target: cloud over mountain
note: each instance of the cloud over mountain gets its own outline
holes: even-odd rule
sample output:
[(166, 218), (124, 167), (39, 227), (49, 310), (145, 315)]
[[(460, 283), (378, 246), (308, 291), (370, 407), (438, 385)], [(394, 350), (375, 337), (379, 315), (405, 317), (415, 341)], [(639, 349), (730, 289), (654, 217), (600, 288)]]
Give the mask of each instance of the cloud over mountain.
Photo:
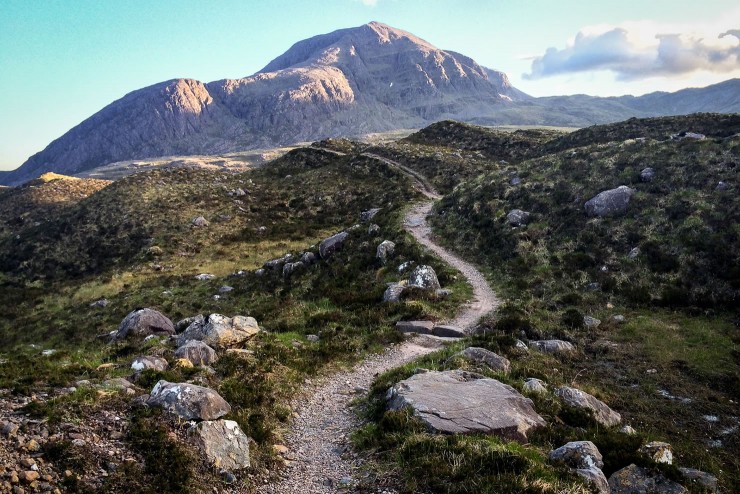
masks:
[(523, 76), (528, 79), (536, 79), (555, 75), (579, 72), (608, 70), (614, 72), (619, 80), (630, 80), (658, 76), (675, 76), (702, 70), (717, 73), (740, 72), (740, 30), (731, 29), (721, 33), (714, 33), (712, 37), (701, 37), (694, 35), (666, 33), (657, 33), (647, 36), (643, 25), (634, 24), (628, 27), (613, 27), (607, 30), (582, 30), (564, 49), (548, 48), (544, 55), (535, 57), (532, 61), (531, 72)]

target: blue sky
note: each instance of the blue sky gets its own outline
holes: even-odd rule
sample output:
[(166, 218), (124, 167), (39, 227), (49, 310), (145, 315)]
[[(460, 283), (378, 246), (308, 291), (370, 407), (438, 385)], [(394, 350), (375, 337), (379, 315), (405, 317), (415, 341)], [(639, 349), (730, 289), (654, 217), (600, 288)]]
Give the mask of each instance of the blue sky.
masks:
[(376, 20), (411, 32), (441, 48), (462, 52), (485, 66), (505, 71), (516, 87), (536, 96), (583, 93), (598, 95), (642, 94), (657, 90), (673, 91), (684, 87), (705, 85), (740, 76), (737, 47), (740, 43), (740, 6), (735, 0), (640, 0), (599, 1), (489, 0), (214, 0), (210, 1), (170, 0), (0, 0), (0, 169), (13, 169), (79, 122), (130, 91), (168, 79), (188, 76), (205, 82), (252, 75), (297, 41), (315, 35)]

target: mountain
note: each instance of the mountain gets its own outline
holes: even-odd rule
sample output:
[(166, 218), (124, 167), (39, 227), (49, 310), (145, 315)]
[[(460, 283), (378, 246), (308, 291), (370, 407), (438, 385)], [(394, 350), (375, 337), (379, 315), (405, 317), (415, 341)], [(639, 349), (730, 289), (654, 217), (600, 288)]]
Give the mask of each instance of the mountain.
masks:
[(57, 139), (12, 172), (0, 174), (0, 184), (17, 185), (48, 171), (75, 174), (118, 161), (177, 155), (211, 155), (322, 139), (328, 137), (349, 136), (407, 128), (419, 128), (440, 120), (451, 119), (484, 125), (547, 125), (581, 127), (631, 118), (702, 112), (740, 112), (740, 78), (712, 86), (669, 93), (603, 98), (582, 95), (534, 98), (513, 87), (505, 74), (482, 66), (463, 54), (439, 49), (412, 34), (374, 21), (363, 26), (339, 30), (300, 41), (252, 76), (204, 83), (190, 79), (175, 79), (139, 89), (110, 104)]

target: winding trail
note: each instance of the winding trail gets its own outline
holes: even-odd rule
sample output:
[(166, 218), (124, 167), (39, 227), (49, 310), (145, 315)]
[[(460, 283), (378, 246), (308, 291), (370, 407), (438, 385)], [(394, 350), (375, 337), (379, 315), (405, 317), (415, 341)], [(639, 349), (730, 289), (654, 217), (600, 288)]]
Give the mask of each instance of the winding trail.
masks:
[[(290, 453), (285, 455), (288, 464), (281, 481), (258, 488), (260, 494), (329, 494), (340, 492), (352, 492), (359, 481), (356, 477), (362, 465), (362, 458), (352, 452), (350, 445), (350, 434), (362, 425), (351, 406), (354, 399), (366, 392), (377, 375), (402, 365), (439, 348), (441, 343), (432, 339), (416, 336), (377, 355), (372, 355), (350, 370), (342, 371), (309, 386), (305, 393), (292, 404), (295, 411), (292, 428), (285, 441)], [(400, 170), (414, 179), (415, 185), (428, 199), (411, 207), (404, 218), (404, 227), (415, 239), (462, 273), (474, 288), (474, 297), (457, 316), (447, 324), (469, 329), (484, 315), (497, 307), (500, 301), (476, 268), (434, 242), (426, 219), (435, 201), (441, 197), (422, 175), (398, 163), (380, 156), (367, 153), (363, 155), (379, 160)], [(376, 492), (393, 492), (383, 490), (379, 487)]]

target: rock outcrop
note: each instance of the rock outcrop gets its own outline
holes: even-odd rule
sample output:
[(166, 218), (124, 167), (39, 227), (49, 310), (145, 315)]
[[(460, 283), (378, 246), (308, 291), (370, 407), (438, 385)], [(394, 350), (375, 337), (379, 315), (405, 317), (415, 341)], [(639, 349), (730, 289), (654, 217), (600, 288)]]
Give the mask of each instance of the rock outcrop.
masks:
[(176, 415), (185, 420), (215, 420), (230, 412), (231, 407), (217, 392), (211, 389), (188, 383), (171, 383), (161, 379), (153, 388), (147, 401), (148, 406), (161, 408)]

